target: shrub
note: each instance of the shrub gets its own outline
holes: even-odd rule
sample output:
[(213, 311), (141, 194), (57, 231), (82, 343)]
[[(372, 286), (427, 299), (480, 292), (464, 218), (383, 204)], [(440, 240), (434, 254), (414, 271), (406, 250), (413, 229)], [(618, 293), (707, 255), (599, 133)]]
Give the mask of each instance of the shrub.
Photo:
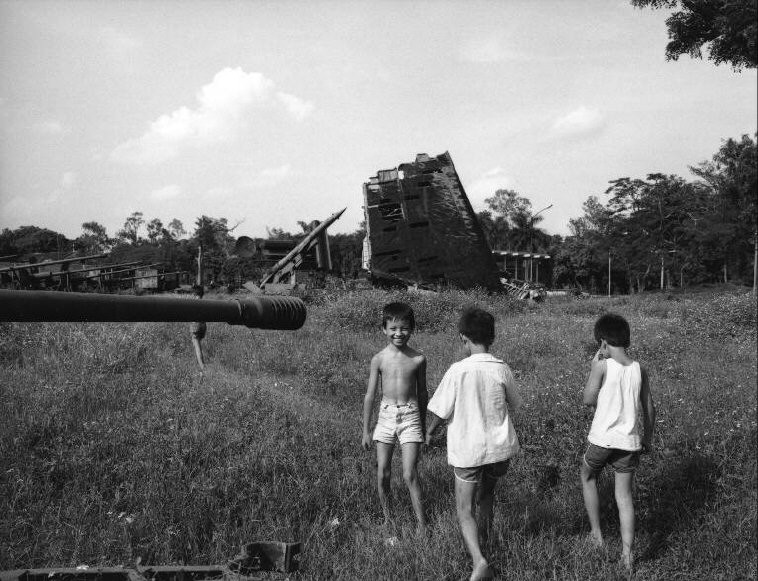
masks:
[(524, 310), (525, 304), (505, 295), (490, 295), (481, 290), (463, 291), (451, 289), (439, 292), (413, 291), (384, 291), (376, 290), (347, 292), (320, 298), (314, 302), (316, 306), (309, 314), (318, 319), (329, 318), (347, 330), (359, 331), (376, 330), (381, 323), (381, 312), (384, 304), (394, 301), (406, 302), (414, 309), (418, 331), (429, 332), (440, 332), (454, 330), (461, 311), (466, 306), (476, 306), (490, 310), (497, 318)]

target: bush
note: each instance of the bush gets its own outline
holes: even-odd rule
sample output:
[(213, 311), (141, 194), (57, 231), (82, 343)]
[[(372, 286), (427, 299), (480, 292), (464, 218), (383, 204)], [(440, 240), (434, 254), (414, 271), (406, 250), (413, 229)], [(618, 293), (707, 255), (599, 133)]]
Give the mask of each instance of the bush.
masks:
[(417, 327), (420, 332), (440, 332), (454, 329), (461, 311), (468, 306), (476, 306), (489, 310), (498, 318), (525, 309), (525, 303), (506, 295), (489, 295), (485, 291), (477, 290), (466, 292), (452, 289), (439, 292), (413, 291), (385, 291), (377, 290), (348, 292), (320, 297), (312, 302), (315, 307), (308, 313), (319, 320), (326, 318), (333, 320), (343, 328), (354, 331), (376, 330), (381, 324), (382, 307), (389, 302), (399, 301), (407, 303), (414, 309)]

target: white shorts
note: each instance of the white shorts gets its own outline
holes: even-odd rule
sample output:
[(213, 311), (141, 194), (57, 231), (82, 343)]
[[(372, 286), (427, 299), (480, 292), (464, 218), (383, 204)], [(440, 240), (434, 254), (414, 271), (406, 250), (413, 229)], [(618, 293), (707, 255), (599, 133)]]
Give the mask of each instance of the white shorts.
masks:
[(422, 431), (420, 412), (415, 401), (400, 405), (381, 401), (377, 422), (373, 436), (373, 440), (388, 444), (394, 444), (396, 437), (401, 445), (407, 443), (424, 443), (424, 437)]

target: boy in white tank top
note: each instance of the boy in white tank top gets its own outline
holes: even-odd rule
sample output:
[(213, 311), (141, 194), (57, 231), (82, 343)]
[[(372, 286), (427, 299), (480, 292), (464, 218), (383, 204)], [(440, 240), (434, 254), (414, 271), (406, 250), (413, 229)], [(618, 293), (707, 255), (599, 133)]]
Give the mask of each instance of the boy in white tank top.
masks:
[[(655, 423), (655, 412), (646, 371), (635, 361), (630, 358), (626, 351), (630, 344), (630, 330), (628, 322), (620, 315), (608, 313), (602, 316), (595, 322), (594, 335), (600, 346), (593, 359), (590, 373), (583, 395), (585, 405), (596, 408), (588, 437), (589, 444), (581, 467), (581, 478), (584, 500), (591, 527), (590, 537), (596, 545), (602, 546), (603, 540), (600, 524), (600, 506), (596, 478), (607, 463), (615, 470), (615, 497), (618, 508), (622, 541), (621, 562), (629, 569), (633, 568), (634, 512), (632, 489), (634, 472), (639, 462), (639, 454), (650, 450)], [(639, 425), (639, 415), (642, 415), (642, 431)]]

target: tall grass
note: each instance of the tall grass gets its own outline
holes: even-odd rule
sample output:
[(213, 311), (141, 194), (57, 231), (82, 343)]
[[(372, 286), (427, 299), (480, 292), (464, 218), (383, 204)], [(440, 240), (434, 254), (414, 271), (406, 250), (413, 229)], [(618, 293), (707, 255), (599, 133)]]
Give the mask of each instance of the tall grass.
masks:
[(211, 323), (205, 343), (209, 365), (204, 375), (196, 369), (186, 324), (4, 324), (0, 329), (0, 569), (52, 566), (205, 563), (224, 563), (245, 542), (264, 539), (305, 542), (298, 579), (458, 579), (467, 575), (468, 560), (455, 523), (453, 485), (442, 438), (423, 455), (420, 467), (431, 531), (426, 539), (415, 538), (413, 514), (396, 457), (393, 484), (399, 542), (387, 547), (375, 490), (374, 458), (360, 449), (360, 413), (370, 357), (385, 344), (378, 327), (381, 305), (390, 300), (408, 300), (416, 310), (419, 329), (411, 342), (428, 356), (430, 391), (451, 363), (462, 356), (454, 326), (462, 305), (479, 304), (497, 315), (499, 332), (493, 350), (512, 365), (526, 404), (515, 420), (524, 449), (498, 487), (492, 559), (504, 579), (617, 579), (618, 521), (612, 499), (612, 474), (602, 475), (603, 525), (610, 542), (608, 552), (596, 552), (585, 543), (587, 528), (577, 474), (591, 415), (581, 405), (580, 395), (593, 351), (592, 326), (597, 314), (611, 309), (627, 316), (633, 328), (632, 351), (649, 369), (659, 418), (655, 452), (643, 458), (636, 482), (638, 579), (750, 579), (756, 576), (756, 300), (750, 295), (551, 300), (537, 306), (479, 293), (446, 292), (439, 295), (370, 291), (309, 295), (309, 321), (297, 332), (259, 331)]

